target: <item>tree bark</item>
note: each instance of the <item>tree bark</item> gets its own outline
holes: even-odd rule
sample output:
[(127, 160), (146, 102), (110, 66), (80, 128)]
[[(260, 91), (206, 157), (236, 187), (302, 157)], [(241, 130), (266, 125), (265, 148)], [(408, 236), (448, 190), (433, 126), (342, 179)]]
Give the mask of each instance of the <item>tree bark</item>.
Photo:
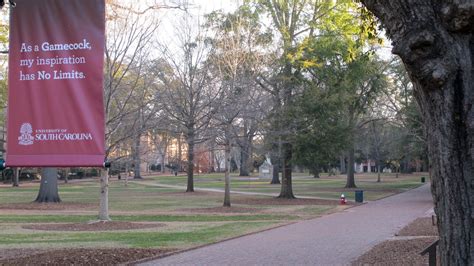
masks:
[(381, 175), (380, 162), (377, 162), (377, 182), (381, 182)]
[(471, 0), (457, 0), (435, 1), (421, 0), (417, 1), (399, 0), (384, 1), (378, 0), (364, 0), (362, 1), (382, 22), (393, 42), (393, 52), (401, 57), (413, 83), (415, 96), (421, 108), (426, 132), (427, 132), (432, 181), (431, 186), (440, 235), (440, 251), (441, 265), (474, 265), (474, 164), (473, 160), (474, 146), (474, 94), (473, 90), (474, 78), (474, 5)]
[(250, 149), (249, 151), (249, 146), (245, 144), (242, 148), (241, 146), (241, 155), (239, 176), (248, 176), (250, 175), (249, 166), (249, 155)]
[(103, 169), (102, 171), (101, 169), (100, 186), (100, 206), (98, 219), (101, 221), (109, 221), (111, 220), (109, 216), (109, 206), (108, 202), (109, 198), (108, 196), (109, 182), (108, 173), (109, 175), (109, 170), (107, 169)]
[(12, 169), (13, 171), (12, 181), (12, 185), (13, 187), (17, 187), (19, 186), (19, 182), (20, 170), (18, 167), (16, 167)]
[(354, 163), (355, 163), (354, 156), (355, 158), (354, 152), (355, 154), (354, 148), (352, 142), (351, 145), (350, 149), (349, 147), (348, 156), (347, 176), (347, 178), (345, 188), (355, 188), (357, 187), (355, 183), (355, 177), (354, 172), (355, 174)]
[[(353, 131), (350, 134), (350, 139), (348, 143), (348, 148), (347, 152), (348, 160), (346, 168), (347, 172), (346, 179), (346, 183), (345, 188), (355, 188), (357, 187), (355, 183), (355, 171), (354, 167), (355, 161), (355, 147), (354, 149), (355, 143), (355, 134), (354, 130), (356, 130), (356, 124), (355, 119), (356, 121), (355, 112), (353, 106), (349, 106), (348, 113), (349, 120), (348, 121), (349, 129)], [(370, 171), (370, 166), (368, 166), (368, 171)]]
[(68, 183), (69, 179), (68, 181), (68, 176), (71, 171), (71, 168), (67, 168), (67, 172), (66, 170), (64, 177), (64, 182), (67, 183)]
[(279, 198), (294, 199), (295, 197), (293, 193), (292, 186), (292, 167), (291, 163), (292, 155), (292, 147), (290, 143), (285, 143), (282, 145), (283, 151), (283, 171), (281, 187), (280, 195), (277, 197)]
[(223, 206), (226, 207), (231, 207), (230, 196), (230, 163), (231, 159), (230, 150), (231, 149), (229, 141), (227, 139), (225, 147), (225, 186), (224, 201)]
[(280, 176), (279, 174), (280, 168), (278, 163), (274, 163), (276, 164), (272, 164), (273, 171), (272, 172), (272, 179), (270, 184), (281, 184), (280, 180)]
[(40, 189), (37, 197), (34, 202), (41, 203), (48, 203), (53, 202), (57, 203), (61, 202), (58, 192), (57, 172), (57, 168), (42, 168), (42, 176), (40, 185)]
[(186, 192), (194, 192), (193, 172), (194, 170), (194, 133), (191, 129), (187, 137), (188, 150), (187, 153), (187, 188)]

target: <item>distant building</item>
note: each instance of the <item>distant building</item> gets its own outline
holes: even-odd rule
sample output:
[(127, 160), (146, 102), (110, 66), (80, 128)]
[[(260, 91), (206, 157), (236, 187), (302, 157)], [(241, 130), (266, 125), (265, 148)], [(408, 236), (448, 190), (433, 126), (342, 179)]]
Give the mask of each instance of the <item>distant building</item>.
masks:
[(273, 166), (271, 163), (270, 158), (267, 157), (266, 159), (259, 168), (259, 177), (262, 178), (272, 178), (273, 174)]
[(355, 163), (354, 166), (355, 172), (358, 173), (377, 172), (376, 164), (375, 160), (367, 159), (369, 160), (364, 161), (361, 163)]

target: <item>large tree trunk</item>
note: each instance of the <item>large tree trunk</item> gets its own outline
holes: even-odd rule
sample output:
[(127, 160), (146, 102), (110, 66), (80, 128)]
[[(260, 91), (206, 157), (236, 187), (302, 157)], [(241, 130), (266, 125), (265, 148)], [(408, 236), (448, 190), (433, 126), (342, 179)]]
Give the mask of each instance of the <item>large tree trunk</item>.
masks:
[(186, 192), (194, 192), (193, 172), (194, 170), (194, 134), (195, 133), (191, 132), (188, 135), (187, 142), (188, 146), (187, 157), (187, 188)]
[(40, 185), (40, 189), (37, 197), (34, 202), (42, 203), (57, 202), (61, 202), (58, 192), (58, 188), (57, 175), (58, 173), (57, 168), (42, 168), (42, 176)]
[(101, 221), (110, 221), (109, 212), (109, 206), (108, 202), (109, 198), (108, 196), (109, 182), (109, 169), (105, 169), (101, 170), (100, 185), (100, 203), (99, 214), (98, 219)]
[(282, 145), (283, 151), (283, 166), (281, 190), (280, 195), (277, 197), (279, 198), (294, 199), (295, 197), (293, 193), (292, 186), (292, 167), (291, 163), (292, 155), (292, 147), (290, 143), (285, 143)]
[(401, 57), (414, 84), (415, 96), (422, 110), (428, 141), (432, 180), (431, 185), (440, 234), (440, 247), (441, 265), (474, 265), (474, 164), (473, 160), (474, 146), (474, 75), (474, 5), (472, 0), (455, 0), (435, 1), (421, 0), (417, 1), (399, 0), (384, 1), (380, 0), (363, 0), (364, 4), (380, 18), (393, 42), (393, 52)]
[(345, 188), (355, 188), (357, 187), (355, 183), (355, 173), (354, 164), (355, 162), (354, 157), (355, 157), (354, 153), (355, 153), (354, 149), (353, 144), (350, 144), (351, 146), (348, 151), (348, 157), (347, 174), (347, 178)]

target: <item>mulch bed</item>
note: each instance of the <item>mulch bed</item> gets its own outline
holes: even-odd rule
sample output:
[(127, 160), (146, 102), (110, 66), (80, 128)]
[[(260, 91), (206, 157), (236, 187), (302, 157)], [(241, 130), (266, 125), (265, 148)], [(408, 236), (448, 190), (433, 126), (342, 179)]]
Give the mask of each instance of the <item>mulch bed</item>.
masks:
[(0, 209), (5, 210), (68, 210), (89, 209), (97, 209), (97, 204), (74, 203), (38, 203), (32, 202), (30, 203), (18, 203), (0, 204)]
[(353, 262), (353, 265), (428, 265), (428, 256), (422, 256), (418, 254), (436, 239), (435, 237), (431, 238), (425, 238), (405, 240), (391, 240), (383, 242), (379, 244)]
[[(339, 200), (312, 199), (291, 199), (271, 198), (249, 198), (245, 199), (236, 199), (231, 202), (236, 204), (257, 205), (340, 205)], [(352, 205), (355, 203), (347, 202), (347, 205)]]
[[(19, 249), (15, 258), (0, 259), (0, 265), (114, 265), (127, 263), (151, 257), (158, 257), (163, 255), (172, 251), (173, 250), (151, 249), (139, 249), (135, 248), (131, 249), (127, 248), (103, 249), (90, 249), (81, 248), (77, 249), (66, 249), (45, 251), (29, 250), (35, 254), (26, 253)], [(9, 250), (10, 254), (14, 252), (14, 250)]]
[(188, 209), (181, 209), (180, 211), (186, 212), (197, 213), (253, 213), (258, 212), (258, 209), (253, 208), (235, 207), (211, 207), (213, 208), (208, 208)]
[(43, 253), (47, 250), (38, 249), (26, 248), (17, 249), (19, 248), (10, 248), (8, 249), (0, 249), (0, 265), (4, 265), (1, 262), (8, 259), (17, 258), (33, 255)]
[(438, 238), (437, 227), (432, 225), (431, 217), (424, 217), (417, 219), (405, 227), (396, 234), (396, 236), (407, 237), (407, 239), (393, 240), (388, 240), (377, 245), (369, 251), (361, 256), (351, 264), (356, 265), (428, 265), (428, 256), (422, 256), (418, 254)]
[(437, 227), (432, 225), (432, 218), (430, 217), (425, 217), (423, 218), (419, 218), (414, 221), (407, 226), (402, 229), (397, 235), (398, 236), (438, 236), (438, 234)]
[(57, 231), (106, 231), (129, 230), (141, 229), (154, 228), (164, 226), (164, 224), (152, 223), (139, 223), (127, 222), (111, 221), (106, 222), (80, 223), (65, 223), (43, 224), (37, 224), (25, 225), (21, 228), (28, 229), (36, 230)]

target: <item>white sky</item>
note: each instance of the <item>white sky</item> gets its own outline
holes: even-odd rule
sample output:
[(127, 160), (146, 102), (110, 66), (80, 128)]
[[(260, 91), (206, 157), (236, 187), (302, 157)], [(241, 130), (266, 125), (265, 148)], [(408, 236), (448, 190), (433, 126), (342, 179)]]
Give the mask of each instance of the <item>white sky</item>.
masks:
[(197, 25), (204, 23), (203, 16), (213, 11), (222, 10), (225, 12), (231, 12), (237, 8), (240, 1), (242, 0), (160, 0), (147, 0), (150, 1), (157, 1), (164, 2), (169, 5), (173, 5), (173, 3), (188, 2), (189, 6), (187, 13), (181, 10), (171, 9), (163, 9), (159, 12), (160, 16), (160, 25), (158, 30), (157, 37), (160, 43), (165, 44), (168, 48), (173, 49), (179, 46), (179, 42), (176, 37), (177, 32), (180, 30), (175, 27), (179, 27), (182, 22), (182, 18), (185, 17), (191, 20), (196, 26), (196, 30), (198, 29)]
[[(241, 0), (166, 0), (169, 1), (180, 2), (186, 1), (194, 6), (189, 10), (190, 14), (197, 16), (201, 16), (211, 12), (215, 10), (222, 10), (226, 12), (230, 12), (236, 9), (243, 1)], [(384, 42), (383, 46), (378, 48), (377, 52), (384, 60), (388, 60), (392, 56), (391, 51), (391, 46), (390, 41), (384, 38)], [(174, 25), (175, 15), (172, 11), (170, 16), (166, 16), (163, 22), (163, 29), (167, 35), (172, 35), (174, 30), (172, 25)]]
[[(163, 10), (159, 12), (161, 19), (161, 25), (158, 30), (158, 40), (170, 46), (176, 46), (177, 44), (173, 37), (176, 35), (176, 27), (179, 23), (181, 17), (185, 15), (196, 20), (196, 27), (198, 24), (198, 18), (202, 17), (199, 22), (204, 23), (202, 16), (216, 10), (222, 10), (225, 12), (231, 12), (237, 8), (244, 0), (141, 0), (139, 4), (145, 6), (150, 3), (164, 3), (170, 5), (176, 5), (176, 3), (189, 3), (190, 7), (187, 14), (183, 11), (171, 9)], [(378, 49), (377, 53), (385, 60), (388, 60), (391, 56), (391, 48), (390, 41), (386, 40), (385, 41), (384, 45)], [(132, 0), (122, 0), (120, 1), (128, 2)]]

